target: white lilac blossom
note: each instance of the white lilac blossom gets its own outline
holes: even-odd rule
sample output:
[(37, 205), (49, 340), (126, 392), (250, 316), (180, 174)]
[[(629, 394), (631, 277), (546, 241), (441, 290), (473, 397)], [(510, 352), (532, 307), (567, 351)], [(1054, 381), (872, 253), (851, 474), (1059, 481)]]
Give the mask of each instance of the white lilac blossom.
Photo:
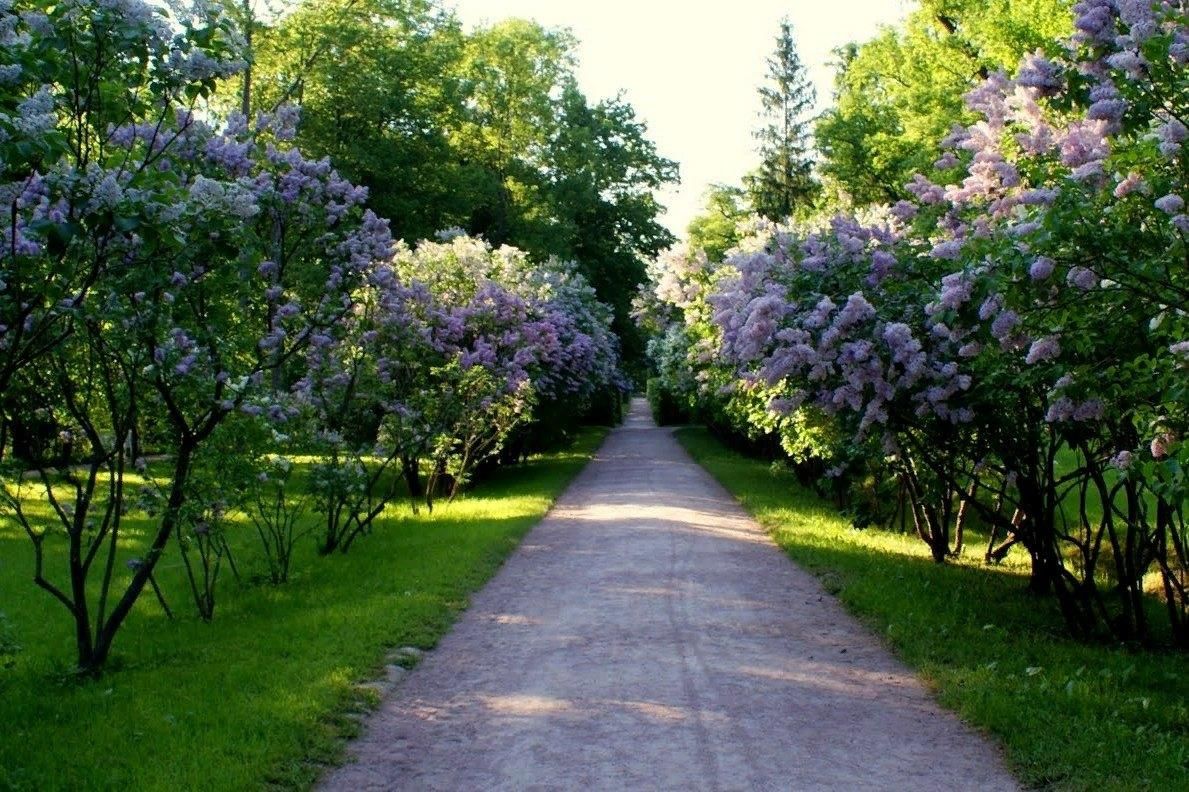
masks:
[(1109, 464), (1114, 468), (1120, 471), (1125, 471), (1131, 468), (1133, 461), (1133, 455), (1131, 451), (1127, 450), (1121, 450), (1112, 457)]
[(1155, 436), (1151, 441), (1149, 447), (1150, 452), (1153, 458), (1157, 460), (1164, 460), (1169, 454), (1172, 446), (1175, 441), (1174, 436), (1168, 432), (1164, 432)]
[(1143, 178), (1138, 172), (1131, 171), (1124, 179), (1120, 180), (1113, 192), (1114, 197), (1120, 199), (1134, 192), (1138, 191), (1143, 192), (1146, 188), (1146, 183)]

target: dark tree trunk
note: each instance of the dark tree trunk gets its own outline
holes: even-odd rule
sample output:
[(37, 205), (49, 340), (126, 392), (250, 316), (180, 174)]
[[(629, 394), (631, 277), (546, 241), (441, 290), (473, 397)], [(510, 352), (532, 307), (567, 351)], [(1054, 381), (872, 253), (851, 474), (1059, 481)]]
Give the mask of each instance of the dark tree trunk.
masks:
[[(115, 637), (146, 585), (150, 584), (155, 566), (175, 529), (180, 512), (185, 500), (184, 484), (188, 481), (195, 445), (193, 441), (188, 440), (181, 444), (174, 465), (173, 484), (164, 514), (141, 565), (134, 574), (132, 580), (110, 615), (94, 634), (93, 642), (86, 646), (82, 641), (83, 631), (79, 630), (79, 668), (81, 672), (92, 675), (98, 675), (106, 664)], [(80, 621), (80, 614), (76, 612), (76, 623)], [(83, 612), (81, 619), (85, 621), (87, 617)], [(85, 634), (90, 635), (89, 626)]]
[(421, 498), (424, 494), (424, 487), (421, 478), (418, 460), (406, 457), (402, 457), (402, 463), (403, 473), (409, 492), (410, 497), (415, 498)]

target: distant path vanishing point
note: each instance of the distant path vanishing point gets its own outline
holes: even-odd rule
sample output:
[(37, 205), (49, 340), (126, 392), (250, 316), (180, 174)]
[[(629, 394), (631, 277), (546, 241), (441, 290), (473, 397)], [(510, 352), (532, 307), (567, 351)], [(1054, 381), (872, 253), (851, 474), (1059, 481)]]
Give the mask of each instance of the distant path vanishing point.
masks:
[(805, 572), (795, 567), (724, 489), (688, 457), (668, 431), (655, 427), (642, 400), (636, 400), (625, 425), (612, 432), (597, 455), (491, 581), (452, 630), (367, 721), (364, 735), (350, 746), (354, 762), (332, 771), (322, 785), (327, 790), (731, 790), (1017, 790), (994, 746), (933, 702), (923, 685)]

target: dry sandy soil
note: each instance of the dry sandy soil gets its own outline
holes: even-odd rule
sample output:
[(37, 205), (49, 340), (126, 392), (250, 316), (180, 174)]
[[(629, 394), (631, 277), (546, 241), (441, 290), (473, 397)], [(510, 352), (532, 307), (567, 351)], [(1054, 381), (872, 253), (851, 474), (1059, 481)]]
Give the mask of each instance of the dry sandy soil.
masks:
[(994, 746), (932, 701), (923, 685), (806, 573), (794, 566), (724, 490), (688, 457), (667, 431), (655, 428), (642, 402), (636, 402), (627, 424), (612, 433), (598, 454), (432, 653), (389, 695), (351, 748), (352, 762), (332, 772), (322, 785), (329, 790), (654, 790), (1016, 790)]

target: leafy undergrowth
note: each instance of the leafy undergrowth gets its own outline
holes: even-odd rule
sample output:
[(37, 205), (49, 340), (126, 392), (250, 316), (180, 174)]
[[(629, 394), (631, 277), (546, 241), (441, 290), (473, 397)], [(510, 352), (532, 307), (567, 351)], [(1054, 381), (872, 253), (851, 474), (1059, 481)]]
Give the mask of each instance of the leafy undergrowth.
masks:
[[(1114, 646), (1081, 644), (1065, 638), (1063, 625), (1051, 602), (1027, 594), (1019, 566), (989, 569), (982, 564), (980, 547), (955, 564), (932, 564), (925, 547), (915, 536), (872, 530), (858, 531), (817, 497), (798, 486), (791, 475), (774, 472), (768, 464), (729, 451), (703, 429), (689, 428), (677, 432), (683, 446), (755, 516), (797, 563), (821, 577), (824, 585), (875, 631), (932, 686), (939, 701), (972, 724), (998, 736), (1019, 779), (1031, 787), (1059, 790), (1189, 789), (1189, 659), (1180, 655)], [(960, 744), (937, 748), (961, 751)]]
[(0, 521), (0, 705), (0, 789), (215, 789), (304, 788), (342, 755), (343, 743), (358, 727), (346, 714), (376, 701), (356, 683), (379, 675), (387, 648), (399, 646), (433, 647), (468, 601), (592, 455), (605, 432), (588, 429), (571, 449), (499, 471), (458, 502), (416, 515), (402, 505), (347, 554), (315, 559), (312, 536), (302, 543), (289, 584), (248, 583), (249, 572), (258, 571), (246, 530), (234, 549), (245, 582), (223, 581), (214, 622), (205, 624), (192, 615), (174, 555), (163, 558), (162, 586), (179, 618), (169, 623), (148, 592), (117, 639), (111, 670), (98, 680), (80, 681), (68, 672), (73, 652), (68, 622), (59, 605), (31, 584), (31, 547), (10, 521)]

